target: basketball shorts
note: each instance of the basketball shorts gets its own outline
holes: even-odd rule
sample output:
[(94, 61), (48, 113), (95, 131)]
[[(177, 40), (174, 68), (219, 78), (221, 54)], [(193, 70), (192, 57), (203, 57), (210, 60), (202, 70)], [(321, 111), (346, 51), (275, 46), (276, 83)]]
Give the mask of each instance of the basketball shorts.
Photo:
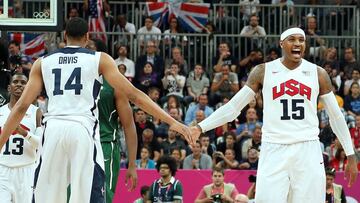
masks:
[(32, 165), (21, 167), (12, 168), (0, 165), (0, 202), (5, 203), (30, 203), (33, 195), (33, 183), (35, 167), (36, 166)]
[(70, 183), (71, 191), (69, 202), (72, 203), (88, 202), (93, 203), (105, 203), (104, 190), (105, 174), (103, 168), (103, 156), (100, 141), (94, 138), (94, 132), (90, 132), (87, 128), (78, 122), (73, 121), (50, 119), (45, 126), (45, 130), (42, 142), (43, 144), (40, 158), (40, 162), (35, 172), (34, 187), (34, 197), (35, 203), (67, 203), (67, 188)]
[(255, 201), (257, 203), (267, 203), (271, 202), (282, 203), (318, 203), (325, 202), (326, 180), (322, 153), (318, 139), (313, 141), (308, 141), (292, 144), (278, 144), (263, 142), (261, 148), (260, 156), (257, 174)]

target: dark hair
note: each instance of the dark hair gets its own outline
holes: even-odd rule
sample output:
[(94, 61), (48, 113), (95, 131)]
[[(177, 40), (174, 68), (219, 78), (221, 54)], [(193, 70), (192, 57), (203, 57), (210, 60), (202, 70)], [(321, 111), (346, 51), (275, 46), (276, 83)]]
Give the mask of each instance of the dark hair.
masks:
[(223, 174), (224, 176), (224, 169), (221, 167), (215, 166), (214, 168), (213, 166), (212, 173), (213, 176), (214, 172), (218, 172)]
[(141, 196), (144, 195), (146, 195), (146, 192), (149, 191), (150, 187), (146, 185), (145, 185), (141, 187), (140, 192)]
[(154, 91), (158, 91), (160, 93), (161, 92), (159, 88), (157, 87), (150, 87), (147, 92), (147, 94), (149, 94)]
[(334, 168), (330, 167), (329, 167), (325, 169), (326, 175), (328, 175), (334, 177), (335, 177), (336, 173), (336, 170)]
[(358, 82), (353, 82), (350, 87), (349, 90), (349, 94), (347, 94), (351, 96), (352, 92), (351, 88), (355, 85), (358, 85), (359, 86)]
[(177, 166), (176, 161), (174, 158), (167, 155), (163, 155), (165, 156), (160, 157), (158, 161), (157, 162), (156, 166), (158, 173), (160, 170), (160, 166), (163, 164), (169, 165), (168, 166), (171, 172), (172, 176), (175, 176), (177, 170)]
[(84, 36), (85, 36), (88, 31), (88, 25), (86, 21), (82, 18), (78, 17), (75, 17), (71, 19), (66, 23), (66, 27), (65, 30), (67, 34), (68, 37), (73, 38), (80, 38)]
[(18, 47), (20, 47), (20, 43), (19, 42), (15, 40), (11, 40), (8, 45), (9, 46), (13, 44)]
[(153, 21), (154, 22), (153, 18), (150, 16), (146, 16), (144, 21), (147, 19), (149, 19)]
[(26, 78), (28, 81), (28, 78), (24, 73), (16, 72), (11, 76), (10, 80), (10, 84), (11, 83), (14, 77), (18, 76), (22, 76)]
[(222, 135), (224, 136), (224, 140), (226, 140), (227, 137), (230, 136), (234, 139), (235, 142), (236, 140), (236, 136), (234, 132), (230, 131), (226, 132)]
[(96, 47), (96, 51), (105, 52), (107, 52), (107, 47), (106, 45), (102, 40), (98, 39), (92, 39), (90, 40), (94, 41), (95, 47)]

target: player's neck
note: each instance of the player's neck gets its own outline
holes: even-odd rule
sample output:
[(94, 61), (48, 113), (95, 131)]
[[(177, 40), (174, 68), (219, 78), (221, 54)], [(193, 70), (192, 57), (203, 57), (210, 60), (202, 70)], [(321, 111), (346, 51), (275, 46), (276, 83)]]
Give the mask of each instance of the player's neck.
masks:
[(12, 109), (16, 103), (16, 102), (20, 99), (14, 96), (11, 96), (10, 99), (10, 101), (8, 105), (9, 109)]
[(297, 62), (289, 60), (287, 60), (283, 57), (284, 58), (280, 58), (282, 59), (280, 60), (283, 65), (287, 68), (291, 70), (295, 69), (299, 66), (300, 66), (302, 61)]
[(172, 176), (170, 174), (169, 176), (165, 176), (161, 178), (162, 185), (165, 185), (169, 183), (170, 181)]

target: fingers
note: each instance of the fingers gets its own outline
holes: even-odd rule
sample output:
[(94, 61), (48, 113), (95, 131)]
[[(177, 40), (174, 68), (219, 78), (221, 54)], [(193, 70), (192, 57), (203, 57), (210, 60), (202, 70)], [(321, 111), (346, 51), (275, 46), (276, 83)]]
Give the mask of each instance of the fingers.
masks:
[(137, 177), (132, 177), (132, 184), (131, 191), (134, 191), (137, 186), (138, 182), (138, 181)]

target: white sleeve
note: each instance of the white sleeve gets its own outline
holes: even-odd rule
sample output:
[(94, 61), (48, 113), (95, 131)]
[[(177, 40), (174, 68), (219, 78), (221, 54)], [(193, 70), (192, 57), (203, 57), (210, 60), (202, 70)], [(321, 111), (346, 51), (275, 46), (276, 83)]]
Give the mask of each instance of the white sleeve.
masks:
[(232, 121), (240, 114), (242, 109), (254, 98), (255, 94), (255, 93), (251, 88), (246, 85), (241, 89), (241, 90), (237, 92), (233, 98), (227, 103), (221, 107), (204, 120), (201, 123), (200, 121), (199, 125), (204, 133), (205, 132), (211, 130), (228, 122)]
[(335, 133), (339, 140), (347, 156), (354, 154), (354, 151), (350, 134), (349, 130), (345, 121), (344, 115), (342, 113), (340, 109), (336, 100), (336, 98), (332, 91), (330, 93), (320, 96), (320, 98), (323, 102), (327, 113), (329, 115), (330, 125), (334, 133)]
[(40, 143), (40, 141), (42, 134), (43, 131), (41, 127), (37, 127), (35, 131), (35, 134), (34, 134), (30, 132), (28, 132), (28, 134), (25, 138), (32, 146), (33, 148), (37, 149)]

